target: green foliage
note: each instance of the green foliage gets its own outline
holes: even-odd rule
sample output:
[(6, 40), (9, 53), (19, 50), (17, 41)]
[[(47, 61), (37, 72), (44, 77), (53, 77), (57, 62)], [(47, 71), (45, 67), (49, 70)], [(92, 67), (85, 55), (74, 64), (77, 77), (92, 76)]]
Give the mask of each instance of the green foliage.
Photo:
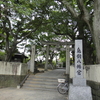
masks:
[(1, 22), (0, 25), (2, 28), (0, 31), (0, 36), (2, 37), (1, 40), (6, 40), (2, 42), (1, 47), (4, 44), (5, 45), (3, 49), (5, 49), (5, 51), (7, 55), (7, 60), (9, 60), (14, 52), (15, 52), (17, 45), (18, 44), (27, 38), (30, 39), (34, 39), (36, 36), (34, 32), (39, 28), (42, 23), (43, 17), (41, 13), (39, 13), (43, 10), (40, 11), (41, 7), (40, 5), (40, 8), (37, 8), (37, 7), (33, 2), (21, 0), (20, 2), (19, 0), (15, 2), (15, 0), (11, 0), (9, 1), (4, 1), (0, 2), (1, 3), (0, 8), (1, 6), (1, 16), (2, 14), (0, 21)]
[(5, 60), (5, 52), (0, 51), (0, 60)]
[[(61, 2), (59, 2), (64, 0), (11, 0), (6, 1), (2, 0), (1, 2), (0, 0), (0, 9), (1, 13), (0, 14), (2, 15), (0, 21), (0, 44), (1, 42), (0, 47), (2, 47), (5, 51), (7, 55), (8, 53), (10, 57), (11, 56), (18, 46), (19, 43), (22, 42), (24, 43), (19, 44), (24, 47), (27, 52), (29, 52), (31, 48), (31, 45), (34, 44), (37, 46), (37, 54), (41, 55), (41, 54), (45, 55), (45, 52), (44, 52), (40, 49), (46, 45), (42, 45), (41, 41), (62, 41), (72, 40), (74, 41), (78, 36), (79, 31), (78, 22), (80, 23), (82, 20), (77, 21), (79, 20), (75, 18), (74, 18), (68, 10), (66, 6)], [(80, 18), (82, 15), (81, 10), (80, 10), (78, 5), (77, 0), (71, 0), (73, 1), (67, 0), (64, 1), (68, 2), (70, 4), (69, 6), (73, 7), (76, 12), (80, 14)], [(84, 36), (88, 44), (89, 42), (90, 44), (91, 37), (91, 36), (87, 34), (90, 34), (86, 25), (83, 28), (84, 32)], [(90, 13), (91, 13), (93, 8), (93, 4), (89, 1), (91, 0), (84, 0), (84, 4)], [(61, 58), (63, 62), (65, 59), (65, 53), (59, 51), (60, 54), (61, 52)], [(51, 54), (53, 54), (54, 51), (53, 50)], [(24, 42), (27, 41), (29, 42)]]
[(62, 62), (66, 62), (66, 51), (61, 51), (60, 54), (60, 61)]

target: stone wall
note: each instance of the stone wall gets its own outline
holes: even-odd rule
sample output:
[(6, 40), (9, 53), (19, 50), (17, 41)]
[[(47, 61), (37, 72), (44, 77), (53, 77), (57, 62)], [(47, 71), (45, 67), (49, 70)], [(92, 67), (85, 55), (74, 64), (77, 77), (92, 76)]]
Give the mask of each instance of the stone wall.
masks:
[(0, 75), (0, 88), (7, 87), (17, 87), (18, 84), (23, 80), (25, 76), (19, 75), (21, 76), (17, 75)]
[(21, 84), (21, 82), (27, 74), (28, 70), (27, 72), (27, 64), (23, 64), (18, 62), (4, 62), (0, 61), (0, 88), (7, 87), (16, 87), (20, 82)]
[(92, 90), (92, 94), (93, 100), (100, 100), (100, 83), (91, 81), (87, 81), (87, 85), (89, 85), (90, 86)]
[[(89, 85), (90, 86), (92, 90), (92, 94), (93, 100), (100, 100), (100, 65), (99, 64), (97, 65), (88, 65), (84, 66), (84, 77), (87, 81), (87, 85)], [(70, 77), (71, 81), (69, 82), (72, 82), (72, 78), (75, 77), (74, 72), (74, 66), (71, 66), (70, 69)]]

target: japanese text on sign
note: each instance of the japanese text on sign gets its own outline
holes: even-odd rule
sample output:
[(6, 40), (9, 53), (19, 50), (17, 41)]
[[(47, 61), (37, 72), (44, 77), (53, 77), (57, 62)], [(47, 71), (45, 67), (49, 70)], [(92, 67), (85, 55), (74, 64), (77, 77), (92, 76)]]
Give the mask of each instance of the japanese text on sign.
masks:
[(82, 54), (81, 56), (81, 51), (79, 47), (77, 49), (77, 53), (76, 58), (77, 56), (77, 60), (76, 63), (77, 61), (76, 67), (77, 65), (77, 74), (80, 75), (81, 75), (81, 71), (82, 73), (81, 68), (81, 58)]
[(82, 49), (82, 40), (75, 40), (75, 73), (77, 77), (83, 77), (83, 66), (82, 63), (83, 65), (82, 58), (83, 60)]

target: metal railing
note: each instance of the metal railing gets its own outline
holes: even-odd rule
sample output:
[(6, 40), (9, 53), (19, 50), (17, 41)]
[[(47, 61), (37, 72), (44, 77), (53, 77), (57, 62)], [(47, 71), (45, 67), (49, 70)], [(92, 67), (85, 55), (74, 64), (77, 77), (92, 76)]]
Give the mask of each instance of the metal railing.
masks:
[(17, 89), (20, 89), (23, 85), (29, 76), (31, 74), (27, 74), (25, 78), (23, 80), (17, 87)]

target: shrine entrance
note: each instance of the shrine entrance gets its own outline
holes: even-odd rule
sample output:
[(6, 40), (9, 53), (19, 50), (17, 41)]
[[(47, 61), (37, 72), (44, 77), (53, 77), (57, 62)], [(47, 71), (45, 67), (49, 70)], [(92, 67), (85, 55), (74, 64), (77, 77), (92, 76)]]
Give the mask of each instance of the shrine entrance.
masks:
[[(47, 41), (49, 42), (40, 42), (44, 45), (46, 45), (46, 55), (45, 68), (44, 66), (45, 71), (48, 70), (48, 63), (49, 57), (50, 45), (53, 45), (57, 47), (58, 45), (62, 46), (60, 45), (65, 45), (65, 48), (61, 48), (58, 50), (65, 50), (66, 52), (66, 56), (65, 54), (66, 58), (66, 73), (64, 74), (69, 74), (70, 70), (70, 51), (73, 50), (74, 50), (74, 48), (70, 48), (70, 46), (76, 44), (73, 42), (53, 42)], [(34, 73), (35, 65), (35, 47), (33, 44), (32, 48), (31, 52), (32, 50), (31, 55), (30, 67), (30, 71)]]
[(45, 66), (45, 70), (49, 69), (48, 68), (48, 61), (49, 57), (50, 45), (53, 45), (57, 47), (59, 45), (65, 45), (67, 47), (63, 48), (59, 48), (59, 50), (65, 50), (66, 52), (66, 74), (69, 74), (70, 70), (70, 51), (75, 49), (71, 48), (70, 49), (70, 45), (74, 45), (74, 42), (53, 42), (47, 41), (49, 42), (42, 42), (43, 45), (46, 45), (46, 57)]

